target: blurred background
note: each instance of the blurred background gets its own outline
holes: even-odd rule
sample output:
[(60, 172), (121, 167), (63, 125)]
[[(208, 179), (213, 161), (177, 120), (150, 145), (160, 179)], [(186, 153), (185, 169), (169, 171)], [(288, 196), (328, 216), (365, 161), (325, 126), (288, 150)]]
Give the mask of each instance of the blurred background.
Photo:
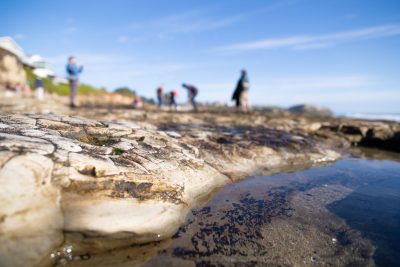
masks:
[(133, 90), (148, 98), (155, 98), (155, 88), (161, 84), (171, 90), (180, 88), (183, 81), (194, 84), (200, 89), (198, 101), (213, 103), (229, 103), (242, 67), (247, 69), (250, 82), (250, 104), (255, 105), (276, 105), (286, 107), (300, 103), (312, 103), (328, 107), (338, 114), (355, 114), (359, 113), (394, 114), (400, 113), (400, 1), (394, 0), (319, 0), (210, 1), (122, 1), (37, 1), (3, 0), (0, 4), (0, 34), (4, 47), (16, 45), (25, 64), (39, 68), (43, 75), (50, 75), (61, 83), (65, 82), (65, 66), (69, 56), (74, 55), (78, 63), (85, 67), (80, 81), (90, 87), (111, 91), (121, 87)]

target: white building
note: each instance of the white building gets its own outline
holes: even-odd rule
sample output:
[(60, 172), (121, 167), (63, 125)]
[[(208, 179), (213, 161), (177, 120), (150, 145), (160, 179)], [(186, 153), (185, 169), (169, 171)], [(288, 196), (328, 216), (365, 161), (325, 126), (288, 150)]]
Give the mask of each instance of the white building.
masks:
[(53, 66), (44, 58), (38, 54), (34, 54), (30, 56), (27, 56), (22, 48), (10, 37), (0, 37), (0, 85), (11, 84), (23, 83), (26, 78), (25, 72), (23, 69), (23, 65), (27, 66), (32, 69), (34, 74), (40, 78), (52, 78), (54, 83), (68, 83), (68, 80), (62, 77), (57, 77), (54, 70)]
[(33, 73), (36, 75), (41, 78), (45, 78), (50, 77), (50, 78), (55, 77), (55, 73), (51, 64), (38, 54), (36, 54), (29, 56), (26, 60), (28, 64), (29, 65), (33, 67)]
[(0, 48), (16, 56), (23, 64), (33, 68), (33, 73), (39, 77), (42, 78), (50, 77), (54, 77), (55, 75), (54, 69), (52, 65), (46, 60), (41, 56), (37, 54), (34, 54), (30, 56), (25, 55), (24, 50), (10, 37), (0, 37)]

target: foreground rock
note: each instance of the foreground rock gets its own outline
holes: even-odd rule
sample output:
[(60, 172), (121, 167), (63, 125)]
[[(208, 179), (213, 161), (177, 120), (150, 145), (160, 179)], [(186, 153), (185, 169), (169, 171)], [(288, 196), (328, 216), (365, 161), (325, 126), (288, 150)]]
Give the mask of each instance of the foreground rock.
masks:
[[(0, 211), (0, 258), (1, 266), (19, 266), (36, 265), (42, 260), (44, 255), (48, 255), (55, 247), (61, 245), (63, 241), (62, 228), (63, 230), (63, 218), (60, 206), (60, 194), (59, 189), (52, 184), (52, 180), (53, 161), (47, 157), (35, 152), (19, 153), (12, 151), (0, 151), (0, 163), (2, 167), (0, 171), (0, 187), (2, 191), (0, 195), (0, 200), (2, 204)], [(0, 138), (10, 138), (3, 135)]]
[[(43, 265), (50, 259), (49, 254), (62, 243), (66, 236), (69, 243), (79, 244), (83, 258), (86, 245), (93, 252), (106, 250), (113, 247), (164, 239), (174, 234), (192, 208), (198, 205), (220, 187), (255, 174), (304, 168), (335, 160), (350, 146), (369, 146), (400, 152), (400, 125), (394, 122), (358, 120), (279, 112), (244, 114), (223, 112), (185, 113), (152, 112), (128, 110), (82, 109), (70, 111), (73, 116), (64, 116), (52, 114), (40, 115), (0, 115), (0, 198), (4, 204), (0, 210), (0, 265), (10, 266)], [(52, 254), (54, 258), (61, 261), (72, 259), (68, 246)]]
[(95, 243), (105, 237), (115, 240), (115, 244), (143, 243), (166, 238), (174, 234), (190, 210), (217, 189), (224, 185), (264, 170), (275, 172), (282, 168), (297, 166), (307, 166), (335, 160), (340, 155), (325, 145), (303, 135), (264, 127), (227, 127), (207, 124), (201, 127), (171, 123), (168, 128), (148, 123), (138, 125), (129, 121), (111, 122), (92, 120), (76, 116), (49, 115), (0, 115), (0, 145), (2, 166), (0, 172), (1, 193), (0, 198), (4, 204), (0, 210), (1, 254), (2, 265), (19, 266), (43, 264), (48, 252), (62, 243), (62, 230), (73, 233), (75, 237)]

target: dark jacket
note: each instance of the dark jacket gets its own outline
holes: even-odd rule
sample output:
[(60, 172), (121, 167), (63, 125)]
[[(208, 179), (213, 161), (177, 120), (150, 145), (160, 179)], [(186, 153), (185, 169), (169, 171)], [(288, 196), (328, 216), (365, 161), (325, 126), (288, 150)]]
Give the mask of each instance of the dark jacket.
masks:
[(245, 83), (248, 83), (248, 79), (246, 74), (243, 74), (239, 80), (237, 84), (236, 88), (232, 96), (232, 100), (236, 100), (240, 98), (241, 93), (246, 90), (248, 90), (248, 86), (245, 85)]
[(35, 79), (35, 88), (38, 88), (43, 87), (43, 83), (41, 79)]
[(195, 86), (191, 85), (185, 85), (187, 84), (183, 85), (183, 87), (187, 89), (189, 93), (189, 98), (193, 98), (198, 94), (198, 90)]

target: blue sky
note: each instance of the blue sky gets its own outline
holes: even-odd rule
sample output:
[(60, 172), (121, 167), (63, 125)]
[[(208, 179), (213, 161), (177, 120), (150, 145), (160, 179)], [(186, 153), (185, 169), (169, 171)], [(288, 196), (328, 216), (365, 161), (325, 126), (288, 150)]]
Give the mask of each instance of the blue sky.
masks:
[(13, 36), (28, 54), (37, 53), (51, 61), (59, 75), (65, 75), (64, 68), (68, 55), (75, 55), (79, 63), (84, 65), (83, 82), (112, 90), (120, 86), (128, 86), (147, 96), (153, 96), (158, 85), (163, 82), (167, 89), (181, 89), (180, 100), (184, 102), (186, 95), (180, 86), (182, 82), (196, 84), (200, 90), (199, 100), (228, 102), (242, 68), (248, 69), (251, 86), (250, 100), (252, 104), (262, 104), (288, 106), (306, 102), (327, 106), (338, 112), (400, 112), (400, 0), (325, 0), (201, 1), (119, 1), (33, 1), (1, 0), (0, 5), (0, 36)]

